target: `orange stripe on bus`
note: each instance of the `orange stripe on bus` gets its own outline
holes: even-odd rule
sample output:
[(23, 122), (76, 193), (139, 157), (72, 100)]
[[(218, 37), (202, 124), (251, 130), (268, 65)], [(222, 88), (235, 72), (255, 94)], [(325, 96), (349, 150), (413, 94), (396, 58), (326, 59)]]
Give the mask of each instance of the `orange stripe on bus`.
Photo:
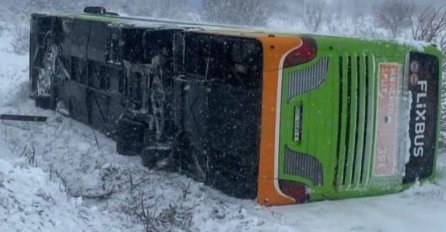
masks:
[(297, 37), (287, 37), (263, 36), (257, 38), (262, 42), (264, 59), (263, 66), (262, 97), (261, 122), (260, 146), (257, 201), (260, 205), (281, 205), (295, 203), (291, 199), (284, 196), (276, 189), (274, 180), (275, 168), (275, 162), (280, 162), (275, 159), (275, 148), (276, 138), (276, 117), (278, 86), (278, 80), (281, 58), (289, 51), (302, 43), (301, 39)]

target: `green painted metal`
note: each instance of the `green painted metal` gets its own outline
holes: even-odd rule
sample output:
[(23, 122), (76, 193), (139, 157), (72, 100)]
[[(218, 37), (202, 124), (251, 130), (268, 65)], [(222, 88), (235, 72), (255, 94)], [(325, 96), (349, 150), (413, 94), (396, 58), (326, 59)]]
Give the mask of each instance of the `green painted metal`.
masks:
[[(379, 63), (398, 63), (400, 67), (400, 78), (404, 79), (404, 68), (407, 54), (411, 51), (416, 51), (418, 47), (388, 41), (366, 40), (326, 36), (314, 36), (318, 45), (318, 56), (309, 63), (283, 69), (279, 143), (279, 179), (293, 181), (304, 184), (311, 189), (311, 200), (334, 199), (378, 195), (401, 191), (411, 185), (402, 185), (402, 178), (401, 173), (386, 177), (375, 177), (372, 172), (375, 143), (377, 102), (378, 68)], [(325, 81), (318, 88), (287, 101), (288, 75), (293, 72), (307, 68), (315, 64), (322, 57), (329, 57), (328, 73)], [(316, 186), (309, 180), (302, 177), (285, 174), (283, 170), (284, 164), (284, 150), (285, 146), (297, 152), (311, 155), (318, 159), (323, 167), (323, 182), (322, 186)], [(302, 120), (302, 135), (300, 141), (293, 141), (294, 109), (298, 105), (303, 107)], [(441, 54), (433, 45), (425, 45), (424, 52), (436, 56), (441, 60)], [(437, 127), (437, 139), (440, 125), (438, 120)], [(400, 89), (404, 82), (400, 80)], [(433, 179), (433, 175), (426, 180)], [(349, 58), (351, 67), (349, 71)], [(438, 143), (436, 151), (438, 154)]]

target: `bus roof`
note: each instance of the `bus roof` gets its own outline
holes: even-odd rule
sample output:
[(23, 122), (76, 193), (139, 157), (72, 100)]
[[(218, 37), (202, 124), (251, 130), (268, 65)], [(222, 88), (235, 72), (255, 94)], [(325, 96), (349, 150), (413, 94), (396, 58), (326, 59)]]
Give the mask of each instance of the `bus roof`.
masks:
[[(75, 19), (79, 19), (102, 22), (118, 25), (143, 28), (148, 27), (152, 28), (181, 29), (187, 31), (194, 31), (206, 33), (255, 38), (271, 36), (292, 37), (310, 36), (320, 38), (343, 39), (344, 41), (347, 39), (366, 42), (380, 42), (403, 45), (411, 48), (422, 52), (425, 48), (436, 45), (420, 41), (406, 40), (398, 39), (400, 40), (369, 38), (362, 38), (358, 37), (334, 35), (301, 33), (288, 31), (281, 31), (260, 27), (231, 25), (225, 24), (220, 24), (201, 22), (193, 22), (177, 20), (165, 19), (146, 17), (138, 17), (121, 15), (107, 14), (103, 15), (87, 13), (83, 13), (81, 14), (56, 14), (55, 16)], [(45, 15), (52, 15), (50, 14), (42, 14)]]

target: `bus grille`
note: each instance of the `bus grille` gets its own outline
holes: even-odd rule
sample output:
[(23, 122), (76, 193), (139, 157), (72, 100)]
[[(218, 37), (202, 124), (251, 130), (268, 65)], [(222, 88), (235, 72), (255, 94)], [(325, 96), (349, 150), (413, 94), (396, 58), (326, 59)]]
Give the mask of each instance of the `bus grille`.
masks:
[(287, 100), (289, 101), (293, 98), (299, 95), (310, 91), (320, 86), (326, 79), (328, 68), (328, 57), (322, 57), (317, 63), (306, 68), (305, 69), (290, 73), (288, 78), (289, 82), (288, 87)]
[(309, 155), (293, 151), (286, 147), (285, 150), (285, 166), (284, 170), (285, 174), (290, 175), (302, 177), (308, 179), (312, 181), (314, 185), (318, 185), (318, 186), (322, 185), (323, 177), (322, 170), (322, 166), (320, 162), (314, 157)]
[(374, 64), (375, 58), (373, 54), (344, 54), (339, 57), (339, 107), (337, 152), (337, 161), (335, 184), (338, 189), (355, 189), (365, 187), (369, 181), (374, 139), (373, 137), (374, 119), (376, 104), (375, 99), (376, 93), (375, 68)]

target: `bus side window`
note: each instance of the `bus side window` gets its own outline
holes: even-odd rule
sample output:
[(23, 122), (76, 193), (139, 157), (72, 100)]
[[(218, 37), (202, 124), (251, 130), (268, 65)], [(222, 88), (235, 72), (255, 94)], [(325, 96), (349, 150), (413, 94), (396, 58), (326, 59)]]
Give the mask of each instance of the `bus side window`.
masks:
[(116, 27), (108, 27), (107, 36), (107, 44), (106, 57), (106, 61), (107, 63), (116, 64), (120, 64), (120, 52), (119, 43), (121, 35), (121, 29)]
[(142, 103), (142, 77), (141, 73), (137, 72), (133, 73), (131, 73), (129, 78), (130, 84), (129, 89), (130, 99), (133, 109), (137, 110), (141, 109)]
[(86, 84), (87, 76), (88, 75), (87, 62), (83, 59), (78, 58), (76, 57), (72, 57), (71, 68), (71, 72), (72, 78), (73, 80), (83, 84)]
[(119, 45), (120, 59), (123, 61), (127, 61), (131, 63), (140, 63), (144, 62), (144, 50), (142, 42), (144, 30), (137, 28), (121, 28), (121, 38), (119, 41)]
[(105, 67), (101, 65), (99, 70), (100, 76), (99, 83), (100, 89), (104, 90), (108, 90), (110, 86), (110, 74), (109, 69), (105, 69)]
[(88, 46), (87, 52), (87, 56), (89, 60), (93, 60), (99, 62), (105, 62), (106, 60), (106, 54), (108, 50), (107, 41), (108, 40), (107, 35), (107, 27), (105, 23), (94, 22), (90, 22), (90, 29), (89, 38), (87, 42)]
[(96, 89), (100, 89), (100, 78), (101, 80), (100, 66), (97, 62), (93, 61), (89, 61), (88, 63), (89, 67), (88, 69), (89, 73), (89, 79), (88, 77), (89, 87), (92, 87)]
[(200, 77), (205, 77), (208, 73), (210, 54), (210, 36), (206, 35), (194, 35), (192, 36), (187, 36), (185, 41), (186, 51), (187, 56), (185, 58), (185, 72), (189, 74), (194, 74)]

